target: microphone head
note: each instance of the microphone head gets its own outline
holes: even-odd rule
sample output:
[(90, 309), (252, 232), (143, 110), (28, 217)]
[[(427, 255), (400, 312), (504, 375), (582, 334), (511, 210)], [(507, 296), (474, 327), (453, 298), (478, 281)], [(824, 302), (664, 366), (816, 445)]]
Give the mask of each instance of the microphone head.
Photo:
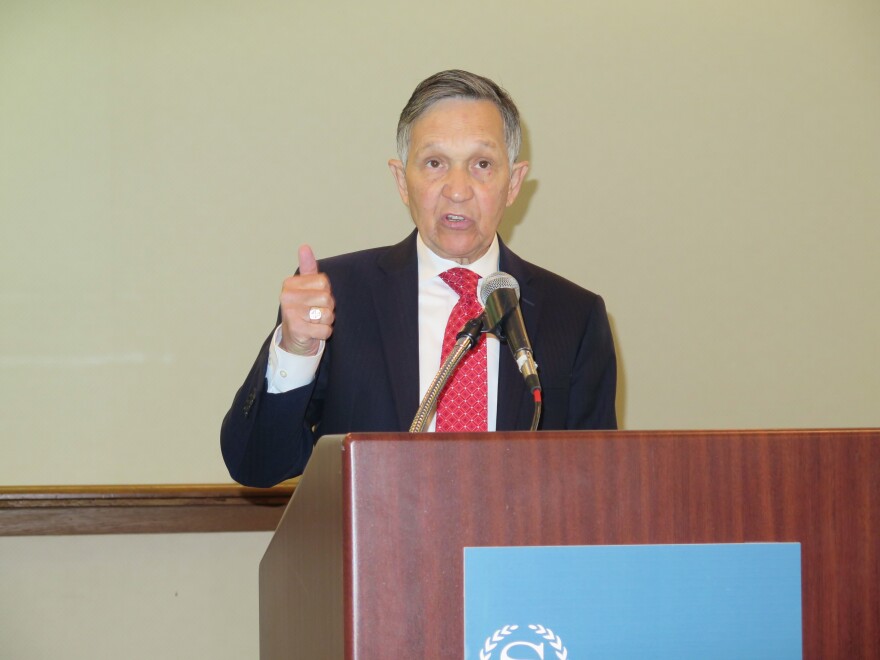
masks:
[(501, 289), (514, 289), (518, 301), (520, 294), (520, 289), (518, 283), (514, 277), (504, 272), (499, 271), (489, 275), (483, 279), (480, 285), (478, 296), (480, 303), (485, 307), (490, 295), (495, 291)]

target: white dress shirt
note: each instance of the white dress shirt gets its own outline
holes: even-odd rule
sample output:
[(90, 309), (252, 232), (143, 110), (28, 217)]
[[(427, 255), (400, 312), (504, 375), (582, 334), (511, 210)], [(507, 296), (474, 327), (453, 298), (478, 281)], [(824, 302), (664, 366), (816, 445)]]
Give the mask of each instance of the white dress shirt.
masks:
[[(440, 273), (461, 265), (456, 262), (441, 258), (429, 249), (419, 234), (417, 238), (418, 279), (419, 381), (419, 401), (423, 398), (440, 366), (443, 339), (448, 318), (459, 296), (439, 277)], [(291, 354), (280, 348), (281, 330), (279, 325), (270, 346), (266, 377), (270, 394), (281, 393), (306, 385), (314, 380), (324, 347), (323, 341), (316, 356), (302, 356)], [(484, 335), (482, 341), (487, 341), (487, 399), (488, 409), (487, 430), (495, 431), (497, 410), (499, 342), (493, 335)], [(480, 275), (481, 279), (498, 270), (500, 250), (496, 235), (486, 255), (465, 266)], [(435, 421), (433, 417), (428, 430), (435, 430)]]

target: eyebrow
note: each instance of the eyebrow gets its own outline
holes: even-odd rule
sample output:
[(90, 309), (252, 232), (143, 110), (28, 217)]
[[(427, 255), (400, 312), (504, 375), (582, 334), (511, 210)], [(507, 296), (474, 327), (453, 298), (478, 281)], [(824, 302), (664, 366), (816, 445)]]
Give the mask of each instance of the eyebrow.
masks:
[[(440, 142), (435, 141), (424, 144), (413, 153), (420, 154), (426, 151), (430, 151), (443, 144)], [(479, 140), (476, 144), (490, 149), (501, 148), (497, 143), (491, 140)]]

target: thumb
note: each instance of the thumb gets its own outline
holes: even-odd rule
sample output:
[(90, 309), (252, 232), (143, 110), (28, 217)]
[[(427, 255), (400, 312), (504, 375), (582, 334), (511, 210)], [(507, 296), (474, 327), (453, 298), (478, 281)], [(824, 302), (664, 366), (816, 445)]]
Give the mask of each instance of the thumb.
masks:
[(318, 273), (317, 263), (312, 248), (308, 245), (301, 245), (298, 250), (299, 266), (299, 272), (304, 275), (309, 274), (314, 274)]

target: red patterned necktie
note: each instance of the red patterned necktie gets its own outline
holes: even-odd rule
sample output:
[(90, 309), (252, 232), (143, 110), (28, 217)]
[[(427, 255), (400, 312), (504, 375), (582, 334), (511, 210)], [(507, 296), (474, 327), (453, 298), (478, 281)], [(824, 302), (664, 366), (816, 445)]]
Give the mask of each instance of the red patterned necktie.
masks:
[[(488, 411), (487, 396), (487, 372), (486, 341), (481, 341), (467, 353), (451, 376), (438, 399), (436, 432), (486, 431)], [(444, 335), (441, 363), (451, 351), (456, 341), (456, 337), (467, 321), (480, 315), (484, 310), (476, 298), (476, 286), (480, 276), (469, 269), (457, 267), (441, 273), (439, 277), (459, 295), (459, 300), (451, 311)]]

